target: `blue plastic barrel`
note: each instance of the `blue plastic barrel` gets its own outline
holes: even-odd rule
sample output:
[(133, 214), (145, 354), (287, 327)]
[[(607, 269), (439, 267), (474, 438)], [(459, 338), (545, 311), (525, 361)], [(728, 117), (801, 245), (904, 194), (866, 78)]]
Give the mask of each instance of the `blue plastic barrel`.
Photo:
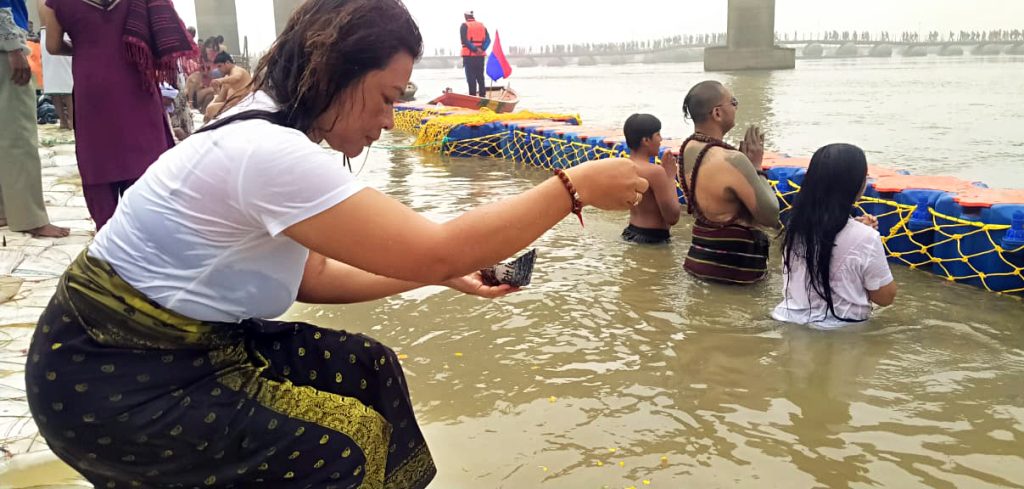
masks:
[[(1004, 274), (1010, 274), (1005, 276), (991, 276), (986, 278), (986, 283), (991, 290), (998, 291), (1006, 291), (1024, 289), (1024, 280), (1021, 269), (1024, 269), (1024, 205), (1016, 204), (994, 205), (990, 210), (990, 218), (993, 224), (1009, 224), (1010, 228), (1004, 231), (989, 231), (992, 235), (992, 239), (997, 242), (1002, 249), (1002, 253), (992, 253), (985, 255), (985, 273), (989, 275)], [(1021, 291), (1017, 295), (1024, 295)]]
[(493, 122), (477, 126), (463, 125), (457, 126), (450, 130), (447, 138), (448, 142), (441, 151), (451, 150), (450, 156), (457, 157), (500, 157), (499, 144), (494, 144), (490, 141), (484, 141), (462, 144), (457, 144), (463, 141), (491, 136), (502, 132), (503, 128), (501, 124)]
[(917, 268), (925, 267), (930, 270), (931, 259), (929, 246), (934, 242), (933, 220), (929, 209), (945, 192), (930, 190), (904, 190), (896, 195), (896, 201), (901, 204), (909, 205), (913, 201), (916, 205), (904, 227), (895, 229), (896, 236), (886, 240), (886, 246), (891, 256), (890, 260), (896, 263), (901, 263)]

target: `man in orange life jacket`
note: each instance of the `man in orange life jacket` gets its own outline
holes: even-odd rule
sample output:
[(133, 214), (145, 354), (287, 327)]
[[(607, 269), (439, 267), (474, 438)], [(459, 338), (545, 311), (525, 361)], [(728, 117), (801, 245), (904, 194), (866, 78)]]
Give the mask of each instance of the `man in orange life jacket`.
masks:
[(468, 10), (464, 15), (466, 20), (461, 27), (461, 38), (463, 62), (470, 95), (486, 97), (484, 73), (486, 50), (491, 42), (488, 31), (483, 24), (475, 20), (473, 12)]

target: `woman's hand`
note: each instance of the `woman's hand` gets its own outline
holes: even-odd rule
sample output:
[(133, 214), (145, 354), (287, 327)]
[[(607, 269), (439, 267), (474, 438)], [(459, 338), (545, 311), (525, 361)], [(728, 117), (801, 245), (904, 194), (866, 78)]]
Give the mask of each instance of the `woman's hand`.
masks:
[(484, 284), (482, 280), (482, 276), (480, 272), (474, 272), (474, 273), (446, 281), (442, 285), (469, 295), (473, 295), (491, 299), (498, 298), (520, 290), (521, 289), (505, 284), (497, 286), (489, 286)]
[(876, 217), (870, 214), (865, 214), (855, 218), (856, 221), (868, 226), (876, 230), (878, 229), (878, 221)]
[(575, 186), (583, 204), (596, 207), (604, 210), (627, 210), (634, 206), (648, 189), (649, 183), (644, 179), (640, 177), (635, 166), (630, 160), (623, 158), (606, 159), (591, 161), (565, 171)]

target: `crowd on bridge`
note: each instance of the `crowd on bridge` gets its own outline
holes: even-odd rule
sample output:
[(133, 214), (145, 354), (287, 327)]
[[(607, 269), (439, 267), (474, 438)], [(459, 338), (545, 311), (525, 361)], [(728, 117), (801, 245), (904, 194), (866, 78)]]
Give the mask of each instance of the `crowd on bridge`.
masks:
[(812, 40), (862, 42), (893, 42), (897, 40), (904, 43), (927, 42), (934, 42), (1013, 41), (1024, 41), (1024, 29), (980, 31), (949, 31), (947, 37), (939, 30), (931, 31), (924, 35), (918, 32), (910, 31), (902, 31), (898, 36), (888, 31), (883, 31), (878, 33), (851, 31), (841, 31), (835, 30), (822, 33), (801, 33), (795, 32), (791, 35), (787, 33), (776, 34), (776, 41), (808, 41)]
[[(827, 41), (858, 42), (901, 42), (905, 43), (926, 42), (996, 42), (1024, 41), (1024, 29), (1003, 29), (987, 31), (950, 31), (945, 35), (940, 31), (930, 31), (924, 34), (911, 31), (896, 33), (885, 31), (874, 33), (866, 31), (842, 31), (836, 30), (821, 32), (776, 32), (775, 37), (777, 42)], [(713, 33), (682, 35), (646, 40), (619, 42), (594, 43), (556, 44), (536, 46), (525, 46), (513, 45), (506, 48), (509, 55), (571, 55), (576, 56), (630, 53), (652, 51), (681, 47), (706, 47), (726, 44), (727, 33)], [(453, 49), (438, 48), (433, 50), (433, 56), (457, 56), (458, 52)]]
[[(726, 33), (708, 33), (706, 34), (680, 35), (656, 39), (620, 42), (560, 44), (556, 44), (537, 46), (518, 46), (514, 45), (506, 48), (508, 53), (512, 55), (583, 55), (616, 54), (650, 51), (680, 47), (700, 47), (726, 44)], [(454, 49), (434, 49), (434, 56), (454, 56), (458, 54)]]

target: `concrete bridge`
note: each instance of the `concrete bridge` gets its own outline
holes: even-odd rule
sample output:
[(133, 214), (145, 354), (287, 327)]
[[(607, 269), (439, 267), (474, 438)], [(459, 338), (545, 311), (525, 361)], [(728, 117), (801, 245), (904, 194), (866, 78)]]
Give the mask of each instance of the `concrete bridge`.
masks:
[(921, 57), (930, 55), (947, 56), (961, 56), (966, 54), (992, 56), (1004, 54), (1011, 55), (1024, 55), (1024, 41), (935, 41), (909, 42), (819, 40), (821, 41), (795, 41), (781, 42), (780, 44), (798, 49), (798, 56), (805, 59), (813, 59), (825, 57), (836, 57), (843, 58), (868, 56), (873, 57), (890, 57), (896, 54), (906, 57)]

